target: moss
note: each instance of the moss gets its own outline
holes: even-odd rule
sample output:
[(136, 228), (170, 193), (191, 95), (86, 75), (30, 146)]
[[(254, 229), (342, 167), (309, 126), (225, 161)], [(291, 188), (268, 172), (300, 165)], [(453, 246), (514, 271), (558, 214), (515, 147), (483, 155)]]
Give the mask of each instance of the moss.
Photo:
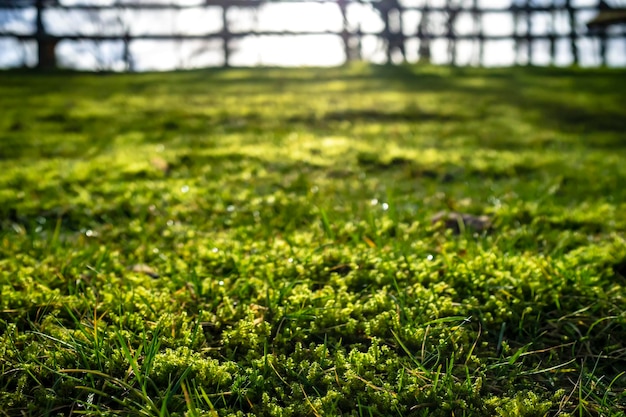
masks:
[[(356, 66), (324, 69), (259, 69), (120, 75), (2, 73), (0, 163), (0, 407), (6, 415), (245, 415), (291, 416), (312, 415), (620, 415), (623, 405), (624, 297), (625, 222), (623, 145), (623, 70), (508, 69), (504, 70)], [(430, 221), (438, 212), (483, 215), (490, 219), (490, 229), (447, 230)]]

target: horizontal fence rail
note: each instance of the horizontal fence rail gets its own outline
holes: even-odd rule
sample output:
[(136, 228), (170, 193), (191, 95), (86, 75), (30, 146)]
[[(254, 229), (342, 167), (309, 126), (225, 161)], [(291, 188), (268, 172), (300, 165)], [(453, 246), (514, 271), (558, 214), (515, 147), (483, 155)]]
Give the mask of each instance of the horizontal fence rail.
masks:
[[(446, 0), (444, 5), (430, 6), (426, 0), (422, 6), (404, 5), (399, 0), (207, 0), (197, 3), (162, 3), (147, 1), (132, 1), (109, 4), (95, 4), (85, 3), (66, 5), (53, 0), (0, 0), (0, 14), (30, 10), (35, 10), (34, 31), (0, 30), (0, 37), (11, 38), (24, 42), (36, 42), (38, 51), (37, 66), (41, 68), (51, 68), (57, 66), (56, 47), (60, 41), (87, 41), (96, 42), (115, 41), (124, 43), (124, 59), (127, 69), (132, 70), (131, 43), (138, 40), (167, 41), (202, 40), (220, 40), (224, 66), (229, 66), (232, 49), (231, 41), (252, 37), (273, 36), (279, 37), (294, 36), (327, 35), (339, 37), (343, 42), (346, 61), (362, 59), (361, 44), (364, 36), (376, 37), (383, 42), (387, 61), (391, 62), (394, 54), (406, 60), (407, 41), (418, 40), (419, 48), (418, 55), (420, 60), (429, 61), (431, 57), (431, 41), (445, 39), (448, 43), (448, 59), (451, 64), (457, 64), (456, 42), (461, 41), (473, 41), (478, 43), (479, 64), (484, 62), (484, 42), (514, 40), (518, 58), (522, 49), (527, 57), (526, 63), (530, 65), (535, 41), (548, 41), (551, 60), (556, 61), (556, 42), (567, 40), (574, 65), (579, 63), (579, 40), (585, 38), (597, 40), (599, 44), (600, 63), (607, 64), (608, 42), (613, 39), (626, 39), (626, 10), (611, 8), (602, 0), (595, 6), (574, 6), (571, 0), (564, 0), (563, 4), (551, 4), (535, 5), (529, 0), (522, 0), (507, 7), (479, 7), (478, 0), (471, 0), (471, 6), (454, 3), (455, 0)], [(173, 12), (192, 9), (217, 9), (222, 13), (221, 28), (198, 34), (174, 33), (131, 33), (129, 28), (123, 33), (52, 33), (46, 29), (45, 16), (49, 13), (71, 13), (77, 11), (88, 13), (135, 11), (154, 11)], [(229, 9), (259, 9), (270, 3), (301, 3), (336, 4), (343, 18), (343, 30), (310, 30), (294, 31), (254, 30), (240, 31), (232, 30), (227, 14)], [(348, 23), (347, 8), (352, 4), (366, 5), (376, 11), (383, 23), (383, 29), (379, 31), (367, 31)], [(482, 17), (487, 14), (509, 15), (513, 23), (513, 34), (491, 34), (485, 33)], [(542, 33), (533, 32), (533, 15), (546, 14), (551, 16), (551, 27)], [(457, 18), (465, 13), (473, 18), (473, 30), (468, 33), (457, 33)], [(420, 19), (417, 27), (409, 28), (403, 26), (403, 13), (419, 11)], [(568, 30), (556, 31), (555, 21), (557, 13), (567, 18)], [(582, 11), (593, 17), (588, 26), (581, 27), (578, 16)], [(432, 17), (438, 17), (439, 25), (433, 30)], [(617, 25), (617, 30), (608, 27)], [(520, 33), (520, 23), (524, 30)]]

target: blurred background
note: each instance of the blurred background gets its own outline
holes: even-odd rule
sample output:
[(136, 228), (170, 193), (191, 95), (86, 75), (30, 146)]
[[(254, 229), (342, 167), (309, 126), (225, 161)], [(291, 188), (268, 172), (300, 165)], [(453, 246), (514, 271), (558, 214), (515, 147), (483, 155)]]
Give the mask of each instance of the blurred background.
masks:
[(427, 62), (438, 64), (485, 66), (537, 65), (626, 66), (626, 4), (620, 0), (269, 0), (0, 0), (0, 67), (67, 68), (100, 71), (147, 71), (219, 66), (333, 66), (352, 61), (379, 63)]

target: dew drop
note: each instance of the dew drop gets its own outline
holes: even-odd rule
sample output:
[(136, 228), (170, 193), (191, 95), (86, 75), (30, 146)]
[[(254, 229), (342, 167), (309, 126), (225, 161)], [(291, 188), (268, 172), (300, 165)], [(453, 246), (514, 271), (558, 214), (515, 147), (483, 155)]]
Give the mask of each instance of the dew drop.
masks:
[(171, 227), (172, 226), (174, 225), (174, 221), (170, 219), (171, 220), (169, 220), (166, 222), (167, 226)]
[(218, 285), (221, 286), (225, 285), (224, 284), (224, 281), (220, 280), (219, 282), (218, 280)]
[(90, 230), (86, 230), (85, 234), (87, 237), (91, 237), (95, 236), (95, 232), (93, 230), (89, 229)]
[(383, 210), (385, 211), (389, 209), (389, 205), (386, 203), (382, 203), (382, 205), (381, 205)]
[(430, 254), (426, 256), (427, 260), (432, 261), (434, 258), (432, 254)]
[(226, 209), (227, 211), (232, 213), (233, 212), (235, 211), (235, 206), (233, 205), (228, 205)]
[(378, 204), (378, 199), (375, 198), (370, 201), (371, 205), (373, 205), (373, 206)]
[(185, 185), (181, 187), (181, 191), (182, 193), (186, 193), (189, 192), (189, 186)]
[(294, 261), (293, 258), (288, 258), (288, 262), (291, 263), (295, 262)]
[(213, 254), (214, 253), (218, 253), (219, 251), (219, 249), (215, 247), (212, 249)]

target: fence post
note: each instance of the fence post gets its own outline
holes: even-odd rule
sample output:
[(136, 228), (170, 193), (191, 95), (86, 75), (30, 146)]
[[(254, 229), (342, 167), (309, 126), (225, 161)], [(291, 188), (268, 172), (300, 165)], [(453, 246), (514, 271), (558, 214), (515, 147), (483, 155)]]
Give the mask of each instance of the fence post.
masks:
[(392, 56), (391, 58), (392, 49), (391, 34), (389, 18), (389, 9), (387, 4), (383, 4), (381, 8), (379, 9), (384, 25), (383, 33), (383, 37), (386, 42), (386, 63), (388, 64), (392, 63)]
[(356, 59), (360, 61), (361, 59), (362, 61), (362, 43), (363, 33), (361, 28), (361, 24), (359, 22), (357, 30), (357, 36), (356, 55)]
[[(607, 66), (607, 26), (601, 26), (597, 28), (597, 32), (600, 44), (600, 57), (602, 66)], [(611, 10), (611, 6), (604, 0), (599, 0), (598, 3), (597, 8), (600, 14), (603, 11)]]
[(230, 47), (229, 43), (230, 43), (231, 34), (229, 30), (228, 18), (227, 13), (228, 15), (228, 8), (229, 6), (225, 3), (221, 4), (222, 10), (222, 22), (223, 26), (222, 31), (223, 49), (224, 61), (224, 67), (230, 67)]
[(550, 31), (549, 37), (550, 47), (550, 57), (552, 65), (556, 65), (556, 7), (555, 0), (552, 0), (551, 5), (551, 11), (550, 9), (551, 14)]
[(38, 58), (37, 69), (53, 69), (57, 67), (56, 54), (56, 48), (57, 40), (50, 37), (46, 31), (43, 20), (44, 4), (44, 0), (36, 0), (35, 6), (36, 8), (36, 39), (38, 50)]
[(568, 13), (570, 30), (569, 34), (570, 42), (570, 48), (572, 53), (574, 65), (579, 65), (579, 57), (577, 45), (577, 38), (575, 9), (572, 5), (572, 0), (566, 0), (566, 9)]
[(135, 68), (134, 62), (130, 46), (132, 39), (129, 28), (125, 32), (123, 42), (123, 59), (125, 67), (125, 71), (130, 72), (134, 72)]
[(600, 57), (602, 66), (607, 66), (607, 37), (606, 28), (601, 28), (599, 31), (598, 35), (600, 43)]
[(513, 33), (512, 35), (514, 40), (515, 58), (514, 63), (519, 64), (521, 60), (520, 57), (520, 51), (521, 47), (520, 42), (519, 26), (520, 14), (520, 6), (514, 1), (510, 8), (513, 16)]
[(418, 48), (419, 61), (422, 62), (430, 63), (431, 56), (430, 43), (430, 35), (428, 26), (429, 24), (429, 6), (428, 1), (430, 0), (425, 0), (424, 6), (421, 11), (420, 21), (419, 21), (417, 30), (417, 34), (419, 41), (419, 50)]
[(352, 49), (350, 44), (351, 38), (348, 28), (347, 13), (346, 6), (346, 0), (337, 0), (337, 4), (340, 10), (342, 17), (342, 29), (341, 36), (344, 48), (345, 60), (346, 63), (351, 62), (354, 58)]
[(484, 34), (482, 22), (482, 12), (478, 6), (478, 0), (473, 0), (472, 7), (472, 11), (474, 27), (475, 33), (477, 37), (478, 45), (478, 65), (481, 66), (484, 64)]
[(532, 24), (532, 8), (530, 2), (530, 0), (526, 0), (525, 6), (526, 28), (526, 50), (527, 60), (526, 65), (532, 65), (533, 45)]
[(456, 33), (455, 28), (456, 20), (458, 16), (459, 8), (453, 4), (451, 0), (446, 0), (446, 5), (445, 7), (447, 15), (446, 26), (446, 35), (448, 42), (448, 58), (450, 62), (450, 65), (454, 66), (457, 65)]

